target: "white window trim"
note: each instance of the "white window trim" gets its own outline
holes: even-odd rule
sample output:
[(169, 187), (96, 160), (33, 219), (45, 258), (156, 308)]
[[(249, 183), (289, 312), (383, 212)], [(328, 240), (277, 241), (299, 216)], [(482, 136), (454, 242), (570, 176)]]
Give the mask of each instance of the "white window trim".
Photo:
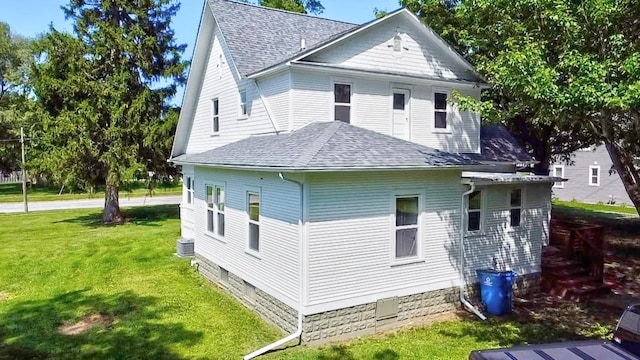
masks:
[(465, 219), (464, 224), (463, 224), (466, 237), (467, 236), (480, 236), (484, 235), (485, 228), (486, 206), (486, 196), (487, 189), (479, 189), (477, 188), (474, 190), (480, 192), (481, 197), (480, 202), (480, 209), (475, 211), (480, 211), (480, 219), (479, 230), (468, 231), (469, 225), (469, 200), (470, 194), (465, 196), (465, 213), (464, 211)]
[(396, 91), (401, 92), (408, 92), (408, 99), (405, 105), (405, 109), (408, 113), (409, 122), (406, 127), (408, 134), (407, 138), (411, 141), (412, 137), (413, 113), (412, 114), (413, 98), (413, 86), (402, 86), (402, 84), (396, 84), (392, 83), (390, 86), (390, 90), (389, 95), (390, 99), (389, 104), (389, 118), (391, 119), (390, 123), (389, 134), (393, 134), (394, 128), (393, 115), (394, 117), (394, 94)]
[[(405, 190), (392, 191), (390, 198), (390, 223), (391, 227), (390, 236), (390, 262), (391, 266), (410, 264), (420, 262), (424, 262), (423, 245), (424, 212), (424, 193), (420, 190), (414, 190), (409, 189)], [(418, 217), (416, 241), (416, 256), (409, 257), (397, 258), (395, 253), (396, 245), (396, 231), (398, 228), (396, 225), (396, 199), (404, 197), (418, 197)], [(409, 228), (412, 226), (406, 227), (405, 226), (399, 228)]]
[[(194, 200), (194, 187), (195, 183), (194, 176), (191, 174), (183, 174), (183, 185), (185, 189), (185, 193), (186, 197), (185, 202), (186, 206), (193, 207)], [(186, 183), (191, 182), (190, 185)]]
[[(431, 95), (431, 114), (430, 118), (432, 119), (431, 124), (432, 133), (451, 134), (451, 122), (453, 118), (453, 111), (452, 106), (449, 101), (451, 98), (451, 94), (452, 90), (445, 88), (433, 87)], [(435, 115), (436, 110), (435, 105), (435, 93), (442, 93), (447, 95), (446, 112), (446, 128), (436, 128), (435, 123), (436, 122)]]
[[(219, 97), (215, 96), (217, 97), (212, 98), (211, 101), (211, 136), (219, 136), (220, 132), (220, 102)], [(218, 131), (213, 130), (215, 129), (214, 123), (217, 116), (218, 126)], [(215, 107), (214, 103), (217, 101), (218, 103), (218, 114), (215, 114)]]
[[(330, 115), (330, 119), (334, 121), (339, 121), (335, 119), (335, 105), (350, 106), (350, 119), (349, 123), (353, 125), (355, 122), (355, 84), (353, 79), (343, 78), (331, 78), (331, 100), (330, 102), (331, 106)], [(335, 102), (335, 84), (342, 84), (350, 86), (350, 103), (339, 103)]]
[[(525, 187), (515, 187), (508, 190), (507, 203), (508, 208), (509, 212), (508, 217), (508, 227), (512, 229), (522, 229), (525, 222), (525, 212), (526, 214), (525, 207), (526, 202), (525, 195)], [(511, 206), (511, 191), (515, 190), (520, 189), (521, 193), (521, 201), (520, 206)], [(511, 210), (518, 209), (520, 210), (520, 224), (517, 226), (511, 226)]]
[[(555, 177), (559, 177), (564, 178), (564, 165), (554, 165), (552, 166), (553, 176)], [(564, 188), (564, 182), (562, 181), (558, 182), (554, 182), (553, 187), (554, 188)], [(557, 169), (560, 169), (561, 174), (557, 174)]]
[[(214, 183), (214, 189), (213, 187), (214, 195), (214, 209), (215, 231), (215, 237), (221, 241), (225, 241), (225, 235), (219, 234), (218, 217), (221, 214), (225, 216), (224, 221), (224, 227), (226, 233), (226, 208), (227, 202), (226, 183), (222, 182)], [(224, 194), (224, 209), (221, 211), (218, 206), (217, 188), (221, 188)]]
[[(241, 120), (247, 119), (249, 115), (249, 111), (248, 107), (249, 101), (248, 92), (246, 87), (242, 88), (240, 88), (238, 92), (238, 109), (237, 107), (238, 115), (238, 119)], [(242, 95), (243, 91), (245, 93), (246, 103), (244, 103), (245, 107), (244, 108), (245, 113), (243, 113), (242, 104)]]
[[(219, 213), (225, 214), (225, 211), (220, 212), (217, 205), (216, 190), (217, 187), (221, 187), (225, 192), (225, 199), (226, 197), (226, 183), (222, 182), (210, 181), (206, 181), (205, 184), (205, 232), (204, 230), (205, 235), (221, 242), (226, 243), (225, 237), (218, 234), (218, 226), (217, 219)], [(208, 231), (208, 212), (211, 210), (213, 213), (213, 231)], [(207, 191), (207, 187), (212, 187), (213, 207), (210, 208), (207, 199), (208, 196)], [(225, 226), (226, 224), (226, 216), (225, 218)], [(226, 202), (225, 205), (226, 208)]]
[[(260, 188), (255, 188), (249, 187), (245, 189), (245, 216), (246, 230), (245, 253), (250, 255), (259, 259), (261, 258), (260, 250), (263, 246), (262, 241), (262, 222), (261, 222), (263, 206), (263, 199), (262, 194)], [(259, 207), (260, 205), (258, 221), (257, 222), (250, 219), (249, 210), (249, 194), (257, 194), (259, 197)], [(258, 245), (258, 251), (254, 250), (250, 248), (250, 228), (249, 223), (257, 224), (259, 228)]]
[[(215, 238), (215, 230), (216, 230), (214, 206), (213, 204), (209, 208), (208, 197), (208, 188), (211, 187), (212, 193), (212, 202), (214, 202), (215, 190), (215, 186), (210, 182), (205, 182), (204, 186), (205, 192), (205, 223), (204, 221), (205, 227), (205, 234), (211, 237)], [(209, 219), (209, 211), (212, 215), (212, 229), (210, 230), (208, 229)]]
[[(599, 187), (601, 183), (601, 175), (600, 166), (598, 165), (591, 165), (590, 167), (589, 165), (588, 181), (588, 185), (590, 186)], [(597, 183), (593, 183), (592, 180), (593, 177), (592, 172), (593, 169), (597, 169)]]

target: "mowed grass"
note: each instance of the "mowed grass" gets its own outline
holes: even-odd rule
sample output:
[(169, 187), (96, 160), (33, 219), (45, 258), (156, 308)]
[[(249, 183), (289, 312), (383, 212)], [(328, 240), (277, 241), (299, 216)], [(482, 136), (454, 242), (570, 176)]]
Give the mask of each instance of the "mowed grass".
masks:
[[(174, 257), (175, 241), (180, 236), (177, 205), (127, 209), (128, 223), (117, 226), (105, 226), (100, 223), (100, 212), (93, 210), (42, 212), (23, 214), (0, 214), (0, 359), (237, 359), (284, 336), (282, 332), (264, 321), (233, 298), (206, 281), (190, 267), (189, 260)], [(567, 339), (577, 339), (602, 335), (575, 329), (571, 321), (563, 320), (556, 322), (536, 316), (526, 318), (510, 317), (482, 322), (473, 317), (434, 323), (429, 326), (408, 328), (392, 333), (365, 337), (348, 342), (318, 347), (296, 346), (267, 354), (264, 359), (365, 359), (384, 360), (407, 359), (467, 359), (470, 350)], [(93, 328), (71, 335), (62, 333), (60, 328), (96, 318), (105, 320)]]
[[(277, 339), (283, 334), (203, 279), (189, 265), (190, 260), (174, 257), (175, 242), (179, 235), (178, 206), (166, 206), (126, 211), (131, 222), (118, 226), (104, 226), (99, 223), (100, 214), (96, 211), (65, 211), (0, 215), (0, 359), (176, 359), (180, 358), (235, 359)], [(97, 327), (76, 335), (64, 335), (58, 330), (61, 325), (72, 325), (92, 315), (113, 320), (109, 326)]]
[(567, 211), (574, 211), (589, 214), (622, 214), (626, 215), (637, 216), (638, 214), (635, 207), (626, 205), (618, 205), (596, 204), (584, 203), (576, 201), (562, 201), (554, 198), (553, 205), (556, 208)]
[[(47, 187), (29, 187), (27, 191), (28, 201), (45, 201), (68, 200), (93, 199), (99, 199), (104, 198), (104, 190), (102, 187), (92, 194), (85, 192), (70, 192), (64, 189), (57, 188)], [(157, 184), (151, 191), (147, 188), (145, 183), (132, 183), (121, 187), (120, 192), (120, 198), (134, 197), (155, 196), (179, 195), (183, 192), (181, 183), (171, 184)], [(23, 202), (22, 183), (11, 183), (9, 184), (0, 184), (0, 203), (7, 202)]]

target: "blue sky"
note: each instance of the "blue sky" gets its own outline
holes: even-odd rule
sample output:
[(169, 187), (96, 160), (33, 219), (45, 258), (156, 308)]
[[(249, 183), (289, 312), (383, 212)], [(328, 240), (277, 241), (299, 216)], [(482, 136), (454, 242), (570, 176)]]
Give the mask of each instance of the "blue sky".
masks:
[[(67, 5), (68, 0), (3, 0), (0, 6), (0, 21), (8, 23), (12, 32), (28, 37), (34, 37), (40, 33), (46, 32), (51, 24), (57, 29), (71, 31), (71, 24), (65, 21), (60, 5)], [(399, 8), (399, 0), (321, 0), (326, 10), (319, 16), (327, 18), (360, 24), (374, 19), (374, 8), (391, 11)], [(172, 26), (175, 32), (178, 43), (185, 43), (189, 45), (183, 55), (185, 59), (189, 59), (192, 54), (203, 3), (203, 0), (182, 0), (180, 10), (174, 19)], [(179, 104), (182, 98), (182, 88), (171, 102)]]

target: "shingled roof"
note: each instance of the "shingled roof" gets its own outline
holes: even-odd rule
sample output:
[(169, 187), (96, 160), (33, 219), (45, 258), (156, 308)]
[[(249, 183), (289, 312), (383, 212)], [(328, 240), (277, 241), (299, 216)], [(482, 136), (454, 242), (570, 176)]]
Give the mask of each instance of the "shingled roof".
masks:
[(479, 163), (464, 156), (448, 153), (334, 120), (333, 122), (315, 122), (290, 133), (276, 135), (254, 136), (199, 154), (185, 154), (171, 160), (177, 163), (207, 165), (224, 167), (255, 168), (281, 170), (320, 171), (327, 170), (394, 169), (448, 167), (459, 167), (467, 165), (478, 165)]
[(477, 161), (490, 162), (507, 162), (523, 164), (535, 163), (535, 161), (517, 141), (511, 132), (507, 128), (500, 124), (483, 124), (480, 131), (481, 149), (481, 154), (463, 154), (466, 156)]
[(209, 0), (208, 3), (221, 30), (234, 62), (241, 75), (247, 75), (280, 63), (301, 52), (301, 39), (305, 40), (306, 48), (311, 48), (330, 39), (341, 35), (358, 27), (358, 25), (349, 23), (331, 20), (280, 10), (261, 7), (242, 2), (223, 0)]

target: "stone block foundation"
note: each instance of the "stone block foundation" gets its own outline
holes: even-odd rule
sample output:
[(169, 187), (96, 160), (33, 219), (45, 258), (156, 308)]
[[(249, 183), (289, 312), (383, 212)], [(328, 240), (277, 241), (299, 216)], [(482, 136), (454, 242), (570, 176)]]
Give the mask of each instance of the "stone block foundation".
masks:
[[(456, 287), (397, 297), (397, 311), (383, 318), (377, 318), (377, 306), (376, 302), (304, 316), (303, 325), (302, 342), (316, 344), (348, 339), (367, 334), (386, 331), (401, 326), (413, 323), (420, 323), (460, 309), (459, 289)], [(226, 274), (227, 280), (221, 278), (221, 270), (219, 266), (196, 253), (197, 269), (204, 277), (236, 297), (246, 306), (253, 310), (288, 334), (296, 331), (297, 321), (297, 311), (260, 289), (254, 287), (230, 272)], [(515, 294), (519, 296), (539, 291), (540, 287), (540, 273), (518, 276), (514, 288)], [(479, 284), (468, 285), (467, 295), (473, 303), (479, 303)]]

